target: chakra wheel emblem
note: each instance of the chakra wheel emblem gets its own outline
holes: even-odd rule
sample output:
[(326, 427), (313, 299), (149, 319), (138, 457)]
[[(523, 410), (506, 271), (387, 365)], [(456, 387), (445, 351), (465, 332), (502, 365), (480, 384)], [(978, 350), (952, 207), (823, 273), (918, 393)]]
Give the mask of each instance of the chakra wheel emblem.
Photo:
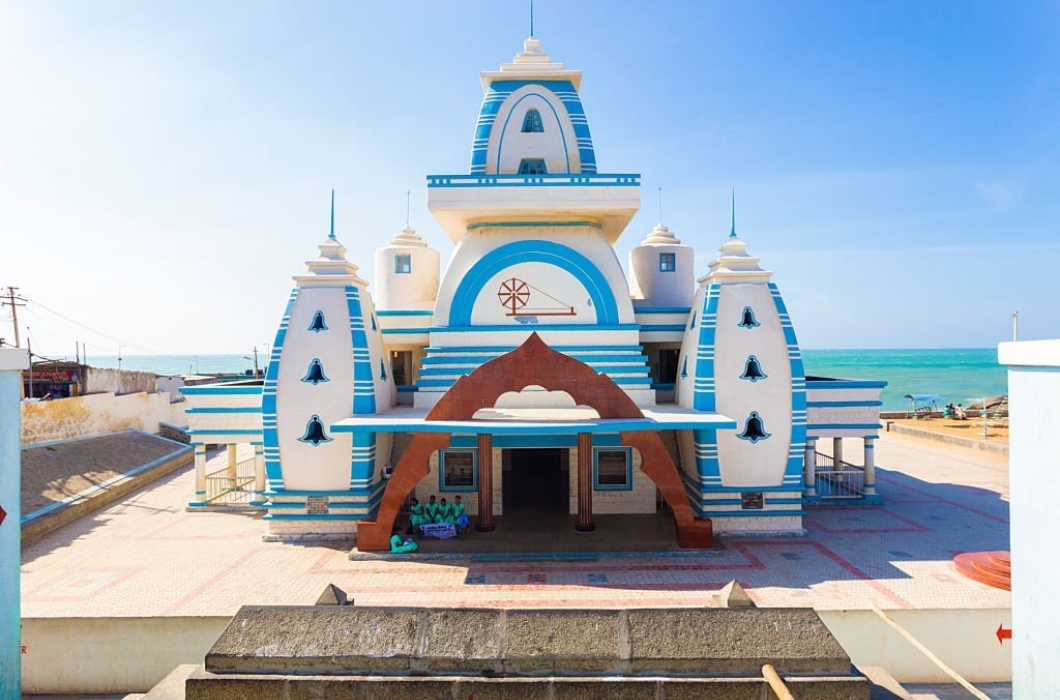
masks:
[(526, 306), (531, 295), (530, 286), (524, 281), (514, 277), (502, 282), (497, 293), (500, 302), (502, 306), (508, 309), (509, 315), (515, 315), (518, 311)]

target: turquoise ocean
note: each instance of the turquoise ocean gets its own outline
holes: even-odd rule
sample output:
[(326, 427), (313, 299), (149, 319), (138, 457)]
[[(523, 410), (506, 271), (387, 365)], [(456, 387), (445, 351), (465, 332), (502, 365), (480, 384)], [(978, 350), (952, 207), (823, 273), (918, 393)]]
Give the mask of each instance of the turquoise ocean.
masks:
[[(984, 398), (1007, 393), (1007, 369), (997, 363), (997, 351), (993, 348), (981, 349), (806, 350), (802, 350), (806, 375), (852, 379), (883, 380), (889, 382), (882, 395), (883, 411), (898, 411), (909, 407), (905, 394), (936, 394), (943, 398), (941, 404), (950, 403), (968, 405)], [(241, 374), (253, 368), (253, 358), (243, 355), (127, 356), (122, 357), (121, 368), (131, 370), (147, 371), (159, 374), (213, 374), (226, 373)], [(89, 364), (99, 367), (118, 367), (117, 356), (89, 356)], [(259, 357), (261, 369), (265, 369), (266, 357), (263, 353)]]

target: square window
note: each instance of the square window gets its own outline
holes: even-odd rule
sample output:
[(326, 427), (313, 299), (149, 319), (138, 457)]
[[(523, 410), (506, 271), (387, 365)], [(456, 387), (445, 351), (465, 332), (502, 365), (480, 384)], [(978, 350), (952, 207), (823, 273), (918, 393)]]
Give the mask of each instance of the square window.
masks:
[(632, 470), (631, 449), (625, 447), (609, 448), (594, 448), (594, 489), (599, 490), (632, 490)]
[(473, 449), (444, 449), (439, 452), (439, 491), (477, 491), (477, 451)]
[(659, 260), (659, 270), (662, 272), (674, 272), (676, 269), (676, 253), (660, 253)]
[(400, 254), (395, 256), (395, 273), (400, 274), (407, 274), (411, 272), (411, 254)]

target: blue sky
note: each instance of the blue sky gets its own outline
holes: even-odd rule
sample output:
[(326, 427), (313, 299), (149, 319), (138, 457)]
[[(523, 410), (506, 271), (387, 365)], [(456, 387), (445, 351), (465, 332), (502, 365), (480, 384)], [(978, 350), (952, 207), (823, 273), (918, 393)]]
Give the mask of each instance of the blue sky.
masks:
[[(74, 340), (86, 341), (92, 354), (181, 353), (244, 352), (271, 341), (292, 282), (327, 231), (329, 189), (337, 189), (337, 233), (366, 277), (372, 274), (373, 251), (404, 225), (406, 189), (412, 189), (412, 224), (446, 258), (452, 247), (426, 209), (425, 174), (467, 172), (472, 131), (482, 96), (478, 73), (509, 61), (528, 33), (528, 3), (496, 0), (440, 2), (25, 2), (0, 3), (0, 285), (16, 285), (33, 303), (20, 314), (41, 354), (72, 355)], [(665, 223), (697, 251), (697, 268), (703, 273), (729, 229), (729, 193), (736, 188), (738, 230), (784, 292), (801, 344), (806, 348), (989, 347), (1011, 337), (1011, 313), (1020, 310), (1020, 338), (1060, 337), (1060, 313), (1051, 286), (1060, 258), (1060, 2), (673, 2), (536, 0), (535, 32), (553, 59), (584, 72), (582, 92), (601, 172), (642, 173), (642, 207), (617, 246), (621, 261), (659, 219), (656, 188), (663, 187)], [(0, 312), (0, 337), (11, 337), (6, 312)]]

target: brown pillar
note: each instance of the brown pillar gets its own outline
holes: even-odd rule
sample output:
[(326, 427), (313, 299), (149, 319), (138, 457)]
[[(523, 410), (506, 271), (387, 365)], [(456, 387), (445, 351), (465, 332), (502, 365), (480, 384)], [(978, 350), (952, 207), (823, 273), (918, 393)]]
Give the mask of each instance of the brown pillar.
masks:
[(591, 433), (579, 433), (577, 438), (578, 454), (578, 520), (574, 529), (580, 532), (589, 532), (595, 529), (592, 514), (592, 492), (593, 488), (592, 473), (592, 438)]
[(478, 471), (478, 516), (476, 526), (476, 532), (492, 532), (495, 528), (493, 511), (492, 458), (492, 434), (478, 434), (477, 439), (478, 453), (477, 457)]

